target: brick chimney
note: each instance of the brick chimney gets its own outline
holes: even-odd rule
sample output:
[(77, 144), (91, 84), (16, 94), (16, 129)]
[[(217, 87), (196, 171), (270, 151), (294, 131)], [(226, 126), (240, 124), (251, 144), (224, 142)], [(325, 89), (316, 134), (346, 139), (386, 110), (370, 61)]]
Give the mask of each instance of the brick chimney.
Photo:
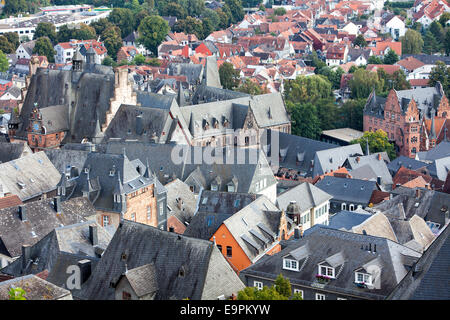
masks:
[(89, 239), (91, 243), (93, 246), (98, 245), (98, 230), (97, 226), (89, 226)]
[(20, 205), (18, 208), (18, 212), (20, 220), (22, 221), (26, 221), (27, 219), (26, 210), (26, 206), (24, 205)]

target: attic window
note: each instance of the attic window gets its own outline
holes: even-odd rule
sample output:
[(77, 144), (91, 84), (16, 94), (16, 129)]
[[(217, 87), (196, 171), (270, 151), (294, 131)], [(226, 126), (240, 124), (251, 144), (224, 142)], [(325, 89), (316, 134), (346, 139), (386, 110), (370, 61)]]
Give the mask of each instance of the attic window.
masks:
[(124, 251), (121, 255), (121, 259), (122, 261), (126, 261), (127, 259), (127, 253), (125, 252)]
[(372, 283), (372, 275), (367, 273), (357, 272), (355, 272), (355, 283), (366, 284), (371, 285)]
[(318, 270), (318, 275), (320, 276), (324, 276), (332, 278), (335, 278), (335, 268), (322, 265), (319, 265)]
[(283, 259), (283, 269), (294, 271), (299, 271), (299, 265), (297, 260), (289, 259)]
[(19, 185), (20, 189), (24, 189), (26, 186), (23, 182), (19, 181), (16, 183)]
[(178, 276), (180, 277), (184, 277), (185, 275), (185, 271), (183, 266), (179, 269)]

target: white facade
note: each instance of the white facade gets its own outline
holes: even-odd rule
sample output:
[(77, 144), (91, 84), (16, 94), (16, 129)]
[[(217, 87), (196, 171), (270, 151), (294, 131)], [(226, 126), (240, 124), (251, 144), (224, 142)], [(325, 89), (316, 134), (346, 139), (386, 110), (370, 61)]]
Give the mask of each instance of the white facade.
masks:
[(395, 16), (386, 24), (385, 29), (385, 33), (390, 33), (393, 39), (397, 40), (401, 37), (405, 35), (406, 30), (405, 23), (397, 16)]

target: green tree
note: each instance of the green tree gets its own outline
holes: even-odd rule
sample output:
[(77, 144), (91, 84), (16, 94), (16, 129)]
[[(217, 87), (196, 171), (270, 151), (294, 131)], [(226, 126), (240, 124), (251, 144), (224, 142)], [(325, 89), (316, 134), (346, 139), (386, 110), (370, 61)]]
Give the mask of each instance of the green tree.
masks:
[(400, 37), (400, 40), (402, 44), (402, 50), (404, 54), (418, 54), (422, 53), (422, 49), (424, 45), (424, 41), (422, 38), (421, 34), (417, 31), (412, 29), (408, 29), (405, 34), (404, 36)]
[(286, 14), (286, 9), (282, 7), (278, 7), (280, 8), (276, 8), (274, 11), (274, 14), (277, 16), (282, 16)]
[(288, 80), (284, 82), (285, 91), (284, 95), (286, 101), (290, 101), (294, 103), (302, 103), (311, 102), (313, 103), (320, 99), (324, 99), (332, 97), (332, 86), (330, 82), (324, 76), (318, 75), (313, 75), (311, 76), (299, 76), (294, 80)]
[(437, 40), (433, 34), (428, 30), (425, 34), (423, 40), (424, 41), (423, 52), (427, 54), (432, 54), (438, 51), (439, 49), (439, 44)]
[(95, 22), (93, 22), (89, 25), (95, 29), (96, 34), (101, 35), (102, 35), (104, 31), (110, 28), (113, 28), (115, 25), (107, 19), (106, 18), (102, 18)]
[(294, 103), (290, 101), (287, 101), (286, 106), (291, 118), (292, 126), (291, 130), (292, 134), (309, 138), (314, 139), (318, 139), (322, 131), (320, 124), (320, 120), (317, 114), (317, 110), (316, 106), (311, 103)]
[(288, 300), (287, 298), (279, 294), (275, 289), (276, 288), (264, 286), (262, 290), (260, 290), (254, 287), (247, 287), (242, 290), (238, 292), (237, 300)]
[(174, 16), (178, 18), (176, 19), (185, 19), (187, 15), (187, 12), (183, 6), (182, 6), (178, 3), (174, 2), (170, 2), (165, 7), (163, 12), (161, 13), (167, 16)]
[(379, 79), (377, 73), (369, 71), (359, 68), (354, 72), (351, 80), (349, 80), (348, 84), (351, 91), (351, 98), (356, 99), (367, 98), (370, 94), (374, 87), (377, 93), (383, 92), (382, 91), (384, 87), (384, 83), (383, 79)]
[(189, 16), (198, 17), (202, 14), (205, 9), (205, 4), (204, 0), (187, 0), (187, 12)]
[(127, 36), (133, 32), (134, 28), (134, 15), (132, 10), (125, 8), (114, 8), (108, 17), (108, 20), (112, 23), (120, 28), (121, 32), (121, 37), (123, 38)]
[[(220, 20), (219, 27), (221, 29), (225, 29), (229, 27), (231, 22), (231, 13), (228, 8), (228, 7), (223, 6), (225, 10), (222, 10), (222, 8), (217, 9), (216, 11), (218, 15)], [(229, 10), (226, 10), (227, 9)]]
[(241, 0), (225, 0), (225, 4), (224, 7), (227, 6), (231, 13), (231, 22), (234, 24), (243, 20), (244, 16), (244, 12)]
[(18, 13), (25, 12), (28, 8), (27, 4), (25, 0), (6, 0), (3, 8), (3, 12), (8, 15), (14, 15)]
[(441, 83), (446, 94), (448, 98), (450, 94), (450, 69), (445, 63), (441, 61), (437, 61), (435, 66), (431, 71), (429, 77), (429, 86), (434, 86), (439, 82)]
[(242, 0), (242, 4), (244, 8), (253, 8), (258, 7), (261, 3), (262, 5), (262, 0)]
[(47, 22), (42, 22), (37, 25), (34, 36), (34, 40), (45, 36), (48, 37), (53, 44), (56, 44), (57, 37), (56, 30), (54, 24)]
[(6, 72), (9, 68), (9, 64), (7, 56), (0, 50), (0, 72)]
[(448, 20), (450, 20), (450, 12), (443, 12), (440, 17), (439, 20), (439, 24), (440, 22), (441, 26), (445, 27), (447, 23)]
[(173, 27), (174, 32), (183, 32), (187, 34), (195, 34), (199, 39), (203, 39), (204, 35), (204, 33), (203, 22), (199, 19), (189, 16), (186, 19), (178, 20)]
[(118, 59), (117, 58), (117, 54), (119, 50), (122, 46), (123, 44), (121, 36), (120, 29), (117, 27), (112, 27), (107, 29), (102, 33), (101, 38), (107, 51), (109, 56), (114, 60)]
[(169, 28), (168, 23), (164, 19), (159, 16), (153, 16), (149, 16), (144, 19), (139, 26), (138, 31), (140, 36), (138, 40), (143, 45), (154, 54), (157, 55), (158, 51), (157, 49), (160, 44), (165, 38), (169, 32)]
[(433, 35), (440, 45), (443, 41), (445, 36), (445, 34), (444, 30), (442, 26), (438, 21), (434, 20), (431, 24), (430, 23), (429, 30)]
[(104, 60), (102, 61), (102, 65), (114, 67), (117, 65), (115, 61), (109, 56), (106, 56)]
[(74, 29), (73, 37), (74, 39), (83, 40), (92, 40), (97, 39), (97, 35), (95, 30), (92, 26), (82, 23), (78, 27)]
[(446, 55), (450, 55), (450, 28), (449, 28), (446, 30), (444, 43), (443, 48), (445, 52)]
[(367, 46), (367, 43), (363, 35), (359, 34), (361, 35), (359, 35), (353, 40), (353, 44), (354, 46), (358, 46), (362, 48)]
[(220, 28), (221, 19), (220, 19), (219, 15), (216, 11), (209, 9), (205, 9), (205, 10), (202, 16), (206, 19), (209, 19), (211, 22), (214, 30), (219, 30)]
[(291, 296), (292, 292), (291, 285), (289, 279), (282, 276), (284, 275), (280, 274), (279, 274), (276, 279), (274, 283), (275, 290), (281, 295), (287, 298), (288, 298)]
[(396, 63), (399, 59), (399, 58), (395, 51), (393, 50), (389, 50), (387, 54), (384, 56), (383, 60), (384, 64), (387, 64), (392, 65)]
[(394, 145), (390, 142), (387, 133), (380, 129), (375, 132), (370, 132), (366, 131), (361, 138), (351, 141), (351, 145), (352, 144), (360, 143), (362, 149), (365, 150), (367, 141), (368, 141), (369, 147), (371, 153), (384, 152), (388, 154), (390, 160), (396, 159), (396, 154)]
[(346, 127), (361, 131), (363, 130), (363, 110), (366, 103), (366, 99), (349, 99), (343, 104), (339, 110), (339, 122), (340, 120), (339, 127)]
[(225, 62), (219, 67), (219, 71), (220, 81), (222, 85), (225, 89), (232, 90), (238, 86), (239, 84), (239, 71), (234, 69), (233, 65), (231, 63)]
[(248, 78), (246, 78), (239, 86), (236, 90), (242, 92), (247, 93), (251, 95), (259, 95), (268, 92), (264, 92), (262, 88), (256, 83)]
[(380, 57), (373, 55), (371, 56), (370, 56), (368, 60), (368, 64), (383, 64), (383, 60)]
[(137, 54), (133, 59), (134, 64), (137, 65), (144, 65), (146, 61), (146, 58), (141, 54)]
[(335, 68), (333, 69), (327, 66), (326, 66), (324, 67), (323, 67), (318, 70), (318, 74), (325, 76), (329, 80), (332, 85), (333, 90), (334, 89), (339, 89), (340, 87), (341, 78), (342, 76), (345, 72), (341, 67)]
[(8, 54), (14, 53), (15, 51), (14, 47), (8, 40), (4, 35), (0, 35), (0, 50), (5, 53)]
[(12, 45), (13, 49), (14, 53), (15, 52), (17, 48), (18, 48), (20, 44), (19, 35), (15, 32), (8, 32), (3, 34), (3, 36), (5, 36), (10, 44)]
[(33, 50), (33, 54), (37, 54), (41, 56), (46, 56), (49, 62), (53, 63), (55, 61), (54, 56), (56, 53), (50, 40), (48, 37), (42, 37), (38, 39), (37, 39), (35, 43), (35, 46)]

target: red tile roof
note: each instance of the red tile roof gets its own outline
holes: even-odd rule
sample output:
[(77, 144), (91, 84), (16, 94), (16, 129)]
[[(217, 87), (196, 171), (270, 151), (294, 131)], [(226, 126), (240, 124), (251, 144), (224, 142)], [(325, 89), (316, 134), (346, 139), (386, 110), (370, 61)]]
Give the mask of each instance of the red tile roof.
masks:
[(8, 208), (11, 207), (18, 206), (22, 204), (22, 202), (18, 196), (16, 195), (7, 195), (7, 196), (0, 198), (0, 209)]

